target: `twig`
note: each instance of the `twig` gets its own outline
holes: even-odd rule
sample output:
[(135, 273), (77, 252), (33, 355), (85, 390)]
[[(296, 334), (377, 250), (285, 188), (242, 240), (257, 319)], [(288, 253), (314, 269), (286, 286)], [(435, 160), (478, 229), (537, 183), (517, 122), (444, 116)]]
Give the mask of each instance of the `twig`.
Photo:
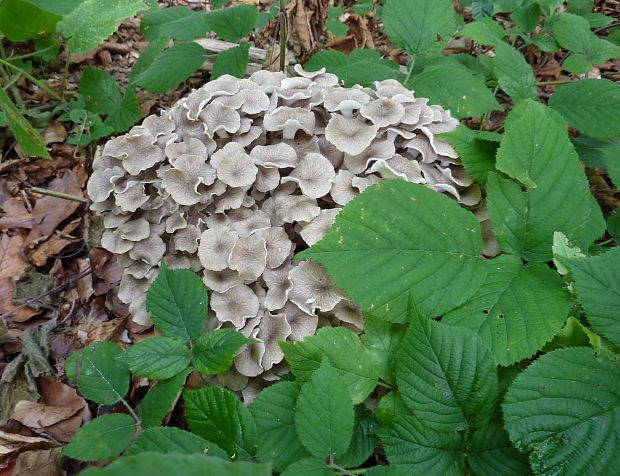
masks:
[(280, 72), (286, 72), (287, 41), (287, 18), (285, 8), (285, 0), (280, 0), (279, 4), (280, 8), (279, 16), (280, 34)]
[(18, 67), (7, 61), (0, 59), (0, 64), (1, 64), (17, 71), (24, 76), (29, 80), (35, 84), (43, 89), (55, 99), (58, 100), (62, 100), (61, 97), (46, 84), (42, 81), (33, 76), (21, 68)]
[(92, 272), (90, 267), (80, 273), (74, 276), (64, 283), (60, 284), (41, 294), (35, 297), (26, 299), (24, 303), (18, 306), (14, 309), (0, 316), (0, 318), (4, 319), (12, 316), (18, 310), (30, 305), (32, 303), (40, 300), (48, 296), (60, 291), (74, 283), (80, 280)]
[(79, 203), (89, 204), (90, 202), (88, 199), (74, 195), (69, 194), (52, 190), (45, 189), (37, 187), (31, 187), (27, 190), (32, 193), (36, 193), (53, 197), (67, 200), (81, 202)]

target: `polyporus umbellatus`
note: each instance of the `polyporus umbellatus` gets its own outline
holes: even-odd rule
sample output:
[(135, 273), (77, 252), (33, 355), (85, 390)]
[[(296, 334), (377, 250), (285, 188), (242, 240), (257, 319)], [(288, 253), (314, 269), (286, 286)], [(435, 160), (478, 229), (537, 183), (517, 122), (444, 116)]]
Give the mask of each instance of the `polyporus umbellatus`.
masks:
[[(386, 178), (402, 178), (447, 194), (468, 207), (479, 203), (481, 191), (459, 164), (454, 148), (436, 134), (453, 130), (459, 124), (446, 110), (417, 97), (395, 80), (378, 81), (375, 88), (340, 88), (337, 77), (324, 71), (307, 72), (296, 66), (299, 77), (289, 78), (281, 73), (259, 71), (246, 80), (225, 76), (204, 85), (158, 116), (150, 116), (124, 136), (109, 140), (94, 162), (88, 189), (95, 210), (104, 214), (102, 246), (116, 255), (124, 271), (118, 297), (128, 304), (134, 320), (144, 325), (150, 322), (145, 306), (147, 288), (158, 272), (158, 264), (163, 258), (169, 266), (189, 268), (201, 274), (210, 291), (211, 327), (232, 327), (260, 342), (244, 349), (235, 361), (236, 371), (247, 377), (275, 378), (272, 368), (284, 359), (277, 344), (279, 340), (299, 340), (315, 332), (318, 325), (345, 325), (361, 333), (364, 323), (360, 310), (335, 287), (321, 267), (313, 262), (292, 262), (292, 254), (320, 240), (333, 223), (339, 210), (366, 188)], [(227, 378), (236, 387), (240, 379), (229, 374)]]

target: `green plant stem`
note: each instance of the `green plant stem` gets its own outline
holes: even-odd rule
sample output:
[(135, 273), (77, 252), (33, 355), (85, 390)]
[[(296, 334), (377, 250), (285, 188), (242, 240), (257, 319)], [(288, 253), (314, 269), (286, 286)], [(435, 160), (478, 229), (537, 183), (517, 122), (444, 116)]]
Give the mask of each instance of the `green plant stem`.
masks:
[(51, 45), (43, 49), (34, 51), (34, 52), (24, 54), (22, 55), (12, 56), (7, 60), (19, 60), (29, 58), (45, 52), (55, 47), (57, 45)]
[[(25, 104), (23, 100), (19, 91), (15, 85), (16, 79), (15, 81), (3, 66), (0, 68), (0, 72), (6, 83), (5, 85), (9, 91), (10, 90), (14, 97), (14, 99), (18, 108), (22, 113), (25, 109)], [(10, 66), (14, 66), (4, 60), (5, 56), (5, 52), (3, 47), (0, 42), (0, 54), (2, 58), (0, 60), (0, 65), (4, 65), (5, 63)]]
[(334, 457), (335, 456), (331, 455), (327, 464), (329, 467), (335, 470), (341, 474), (348, 476), (355, 476), (354, 473), (353, 473), (346, 469), (334, 463)]
[(133, 418), (138, 426), (141, 426), (141, 420), (140, 418), (126, 400), (122, 397), (121, 396), (120, 400), (127, 409), (132, 418)]
[(33, 76), (22, 69), (3, 59), (0, 59), (0, 64), (7, 67), (15, 70), (26, 77), (29, 80), (49, 93), (54, 99), (58, 100), (62, 100), (62, 98), (46, 84), (42, 81)]
[(408, 69), (407, 73), (404, 83), (406, 86), (408, 83), (414, 67), (414, 61), (412, 60)]
[(75, 201), (86, 204), (90, 203), (88, 199), (81, 197), (61, 192), (46, 189), (37, 187), (32, 187), (28, 189), (31, 193), (36, 193), (49, 196), (66, 200)]
[(279, 6), (280, 8), (279, 18), (280, 22), (280, 69), (282, 72), (286, 72), (287, 46), (287, 21), (285, 9), (285, 0), (280, 0)]
[(65, 62), (63, 70), (63, 78), (61, 90), (61, 95), (63, 99), (65, 95), (66, 86), (68, 78), (68, 74), (70, 58), (70, 52), (68, 47), (67, 46), (65, 53), (66, 55)]

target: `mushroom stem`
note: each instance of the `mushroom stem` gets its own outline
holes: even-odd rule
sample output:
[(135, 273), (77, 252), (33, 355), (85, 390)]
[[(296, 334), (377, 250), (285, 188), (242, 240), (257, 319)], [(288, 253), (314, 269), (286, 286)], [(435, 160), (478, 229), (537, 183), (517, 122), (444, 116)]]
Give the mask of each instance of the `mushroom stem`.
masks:
[(72, 201), (76, 201), (82, 203), (89, 204), (90, 202), (88, 199), (65, 193), (46, 189), (37, 187), (31, 187), (27, 189), (32, 193), (36, 193), (53, 197)]
[(287, 21), (285, 9), (285, 0), (280, 0), (279, 4), (280, 8), (279, 18), (280, 30), (280, 71), (286, 73), (286, 67), (287, 45), (287, 30), (286, 21)]

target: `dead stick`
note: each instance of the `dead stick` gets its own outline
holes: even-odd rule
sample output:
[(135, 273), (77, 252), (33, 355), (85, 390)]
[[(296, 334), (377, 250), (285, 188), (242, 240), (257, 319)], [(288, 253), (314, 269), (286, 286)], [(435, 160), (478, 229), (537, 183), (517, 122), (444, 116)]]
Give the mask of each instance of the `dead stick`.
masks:
[(280, 0), (280, 11), (279, 15), (280, 25), (280, 69), (282, 72), (286, 72), (286, 66), (287, 44), (287, 17), (285, 9), (285, 0)]
[(36, 193), (53, 197), (67, 200), (81, 202), (79, 203), (89, 204), (90, 202), (88, 199), (81, 197), (65, 193), (52, 190), (45, 189), (37, 187), (32, 187), (27, 189), (32, 193)]

